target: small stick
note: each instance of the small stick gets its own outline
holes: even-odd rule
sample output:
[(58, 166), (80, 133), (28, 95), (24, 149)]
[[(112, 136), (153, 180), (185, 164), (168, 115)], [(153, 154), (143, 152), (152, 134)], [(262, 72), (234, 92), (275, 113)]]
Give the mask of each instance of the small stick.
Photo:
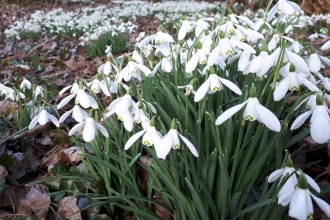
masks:
[(46, 125), (38, 125), (32, 129), (26, 131), (16, 135), (10, 137), (1, 142), (0, 143), (0, 147), (3, 143), (4, 144), (9, 141), (12, 142), (17, 141), (27, 136), (33, 135), (34, 134), (46, 128), (49, 124), (49, 123), (44, 124)]

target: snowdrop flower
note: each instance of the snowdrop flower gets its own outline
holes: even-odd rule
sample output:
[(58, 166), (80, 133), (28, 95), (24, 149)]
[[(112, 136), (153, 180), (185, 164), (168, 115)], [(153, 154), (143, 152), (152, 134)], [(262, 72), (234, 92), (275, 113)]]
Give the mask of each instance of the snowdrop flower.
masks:
[(43, 86), (36, 86), (36, 87), (33, 93), (34, 93), (34, 99), (35, 99), (40, 95), (43, 99), (44, 95), (44, 90)]
[(143, 60), (139, 53), (135, 50), (132, 52), (132, 56), (131, 56), (133, 61), (134, 61), (140, 64), (143, 64)]
[(259, 77), (263, 76), (260, 73), (263, 67), (265, 60), (269, 55), (266, 51), (261, 51), (259, 55), (250, 61), (247, 65), (244, 71), (243, 70), (243, 74), (253, 73), (257, 73), (255, 74)]
[(0, 83), (0, 94), (1, 94), (5, 95), (5, 99), (11, 98), (10, 99), (13, 101), (15, 101), (15, 90)]
[(299, 128), (307, 119), (311, 114), (312, 116), (310, 122), (311, 126), (310, 131), (312, 139), (317, 143), (322, 144), (327, 142), (330, 138), (330, 119), (328, 111), (329, 111), (327, 107), (323, 103), (323, 99), (321, 95), (317, 94), (316, 99), (316, 105), (313, 109), (306, 112), (302, 114), (298, 117), (296, 119), (293, 123), (290, 129), (293, 130)]
[(197, 66), (198, 62), (200, 64), (206, 64), (207, 60), (206, 56), (203, 50), (202, 49), (202, 44), (198, 41), (196, 44), (196, 52), (191, 58), (186, 65), (185, 71), (189, 73), (193, 71)]
[(177, 129), (176, 128), (176, 121), (174, 118), (171, 124), (171, 128), (167, 134), (166, 134), (162, 140), (160, 145), (157, 146), (156, 151), (157, 157), (165, 160), (166, 156), (167, 156), (171, 149), (180, 149), (180, 143), (179, 136), (181, 139), (186, 145), (192, 154), (196, 157), (200, 156), (199, 155), (194, 145), (185, 137), (178, 133)]
[(59, 123), (61, 123), (66, 120), (66, 119), (72, 112), (72, 118), (73, 118), (78, 122), (82, 122), (88, 117), (88, 113), (81, 108), (80, 105), (75, 105), (72, 109), (63, 114), (59, 120)]
[(59, 109), (66, 105), (71, 100), (75, 97), (76, 97), (75, 102), (75, 104), (79, 104), (83, 107), (85, 108), (89, 108), (91, 107), (95, 109), (99, 108), (98, 107), (98, 104), (95, 99), (84, 91), (83, 84), (81, 83), (80, 82), (78, 90), (74, 93), (70, 95), (65, 98), (58, 104), (57, 109)]
[(105, 114), (105, 118), (109, 118), (112, 114), (116, 113), (118, 117), (119, 120), (124, 122), (124, 126), (127, 131), (131, 132), (133, 129), (134, 116), (133, 115), (135, 112), (137, 108), (136, 104), (133, 100), (130, 94), (131, 92), (130, 88), (124, 96), (113, 101), (108, 107), (109, 112)]
[(114, 65), (108, 60), (107, 62), (103, 64), (98, 68), (98, 72), (100, 73), (102, 72), (107, 76), (112, 72), (112, 68), (114, 68), (116, 72), (118, 72), (117, 67)]
[(153, 72), (152, 70), (152, 75), (154, 75), (158, 70), (160, 66), (162, 70), (162, 71), (167, 73), (171, 72), (173, 68), (172, 64), (170, 60), (171, 59), (170, 57), (168, 58), (164, 57), (154, 68)]
[(146, 45), (151, 41), (155, 41), (155, 44), (158, 45), (162, 44), (163, 43), (167, 44), (168, 43), (173, 43), (174, 41), (171, 35), (170, 35), (166, 33), (161, 32), (163, 31), (158, 31), (156, 34), (152, 35), (149, 36), (145, 38), (140, 42), (138, 46), (139, 48), (143, 48)]
[(155, 125), (155, 117), (153, 117), (150, 122), (150, 126), (143, 130), (133, 135), (126, 143), (124, 149), (127, 150), (144, 134), (142, 141), (143, 145), (147, 146), (151, 146), (154, 145), (156, 151), (162, 146), (160, 145), (162, 137), (160, 133), (156, 130)]
[(82, 122), (79, 123), (72, 128), (69, 133), (69, 136), (71, 136), (84, 126), (83, 134), (83, 138), (85, 142), (90, 142), (94, 140), (96, 132), (96, 130), (99, 130), (104, 136), (108, 138), (109, 136), (109, 134), (107, 130), (100, 124), (93, 119), (92, 115), (92, 111), (91, 111), (89, 116)]
[(20, 85), (20, 87), (24, 92), (25, 90), (25, 88), (30, 89), (31, 89), (31, 82), (25, 78), (23, 78), (23, 80)]
[(284, 97), (288, 90), (293, 91), (297, 91), (300, 87), (300, 85), (304, 84), (309, 90), (314, 91), (319, 91), (319, 90), (316, 85), (309, 81), (305, 78), (299, 76), (295, 70), (295, 68), (292, 64), (288, 63), (280, 69), (280, 74), (284, 77), (281, 82), (278, 83), (273, 94), (274, 100), (277, 101), (281, 100)]
[[(288, 50), (286, 47), (284, 50), (284, 55), (283, 60), (287, 60), (291, 62), (299, 72), (306, 74), (310, 74), (308, 65), (307, 64), (305, 60), (297, 54)], [(272, 54), (265, 58), (264, 64), (262, 68), (259, 73), (260, 76), (262, 76), (277, 62), (279, 57), (281, 53), (281, 48), (277, 48)]]
[(243, 50), (243, 51), (247, 51), (253, 54), (257, 53), (256, 52), (251, 46), (243, 42), (235, 41), (229, 41), (229, 39), (225, 38), (221, 38), (219, 44), (216, 48), (215, 46), (214, 50), (210, 53), (207, 64), (208, 63), (209, 66), (216, 64), (216, 62), (219, 58), (219, 56), (223, 55), (228, 56), (232, 55), (234, 51), (234, 48), (237, 47)]
[(148, 128), (150, 124), (150, 120), (148, 116), (146, 116), (146, 115), (142, 106), (143, 106), (142, 103), (140, 103), (136, 105), (138, 105), (138, 107), (136, 111), (135, 110), (134, 119), (133, 118), (134, 122), (134, 123), (139, 124), (141, 123), (143, 128), (143, 129), (147, 129)]
[(192, 26), (191, 26), (189, 21), (185, 20), (184, 16), (183, 15), (183, 20), (180, 28), (178, 34), (178, 40), (180, 41), (184, 39), (187, 33), (191, 32), (193, 30)]
[(312, 41), (313, 41), (317, 38), (321, 37), (322, 38), (326, 38), (327, 36), (326, 35), (314, 33), (315, 34), (310, 35), (308, 38)]
[(51, 120), (55, 126), (59, 127), (59, 122), (56, 117), (48, 113), (45, 107), (46, 106), (43, 106), (41, 111), (38, 115), (33, 118), (29, 126), (29, 129), (33, 129), (37, 124), (38, 122), (40, 125), (44, 125), (50, 120)]
[(293, 162), (289, 156), (286, 162), (286, 166), (287, 167), (276, 170), (270, 174), (269, 178), (268, 179), (268, 183), (273, 182), (279, 178), (280, 176), (280, 179), (279, 186), (286, 176), (292, 175), (287, 179), (287, 180), (282, 187), (277, 196), (278, 196), (278, 204), (280, 204), (283, 206), (287, 206), (290, 202), (294, 193), (295, 188), (298, 182), (297, 176), (295, 175), (296, 174), (290, 175), (295, 172), (295, 170), (293, 166)]
[(288, 48), (288, 50), (290, 50), (294, 52), (295, 53), (299, 53), (303, 47), (298, 41), (296, 41), (289, 37), (285, 36), (279, 36), (282, 38), (290, 42), (291, 43), (292, 43)]
[(267, 21), (270, 21), (274, 16), (277, 11), (282, 12), (286, 15), (291, 15), (296, 12), (300, 12), (301, 10), (299, 6), (295, 3), (290, 1), (284, 0), (279, 0), (273, 7), (269, 12), (268, 14)]
[(195, 90), (194, 92), (193, 85), (199, 80), (196, 78), (192, 80), (191, 81), (188, 85), (184, 86), (179, 86), (176, 88), (180, 89), (184, 89), (185, 87), (186, 91), (184, 95), (187, 96), (191, 93), (194, 94), (197, 92)]
[(327, 91), (330, 91), (330, 82), (328, 77), (324, 77), (323, 75), (318, 72), (314, 73), (317, 75), (320, 80), (321, 80), (322, 84)]
[(280, 39), (279, 35), (278, 34), (274, 34), (271, 40), (268, 44), (268, 51), (271, 51), (277, 48), (278, 43)]
[(105, 52), (107, 57), (112, 57), (113, 56), (112, 53), (112, 49), (111, 44), (109, 47), (107, 44)]
[[(313, 206), (311, 198), (315, 201), (315, 203), (319, 206), (321, 210), (323, 210), (328, 217), (330, 217), (330, 208), (329, 204), (313, 195), (310, 191), (309, 191), (307, 182), (309, 183), (304, 173), (300, 171), (297, 188), (296, 186), (292, 199), (290, 203), (289, 214), (289, 216), (297, 219), (300, 220), (312, 219), (313, 217)], [(314, 180), (313, 182), (315, 182), (311, 186), (318, 192), (320, 191), (318, 187), (315, 189), (314, 185), (318, 186), (317, 185)]]
[(321, 50), (326, 50), (330, 48), (330, 40), (326, 42), (321, 48)]
[(246, 101), (243, 103), (236, 106), (230, 108), (221, 114), (217, 119), (215, 123), (216, 125), (220, 125), (236, 113), (245, 105), (246, 105), (245, 112), (244, 110), (243, 116), (246, 120), (253, 121), (257, 120), (262, 123), (263, 123), (271, 130), (278, 132), (281, 130), (281, 125), (279, 121), (275, 115), (270, 111), (259, 103), (258, 99), (256, 97), (256, 89), (253, 85), (250, 90), (250, 98)]
[(205, 35), (200, 39), (200, 41), (202, 44), (202, 48), (205, 54), (208, 55), (210, 53), (212, 42), (213, 44), (213, 41), (211, 37), (208, 33), (209, 32), (205, 31)]
[(74, 82), (73, 84), (66, 87), (62, 89), (59, 93), (59, 95), (61, 95), (69, 89), (71, 88), (70, 93), (72, 94), (77, 93), (77, 92), (79, 88), (79, 86), (77, 82)]
[(330, 66), (330, 60), (328, 58), (318, 55), (314, 50), (314, 53), (311, 54), (307, 60), (308, 65), (311, 72), (316, 73), (320, 71), (322, 66), (321, 60), (325, 63)]
[(241, 90), (233, 83), (230, 81), (220, 77), (215, 74), (215, 71), (213, 66), (211, 66), (209, 70), (210, 74), (208, 79), (202, 84), (196, 92), (195, 95), (194, 101), (197, 102), (198, 102), (203, 99), (206, 94), (207, 93), (212, 94), (223, 89), (223, 84), (229, 88), (231, 90), (237, 94), (240, 95), (242, 94)]
[(126, 82), (130, 80), (132, 76), (133, 77), (136, 78), (141, 81), (140, 71), (141, 71), (147, 76), (148, 76), (152, 73), (150, 69), (147, 67), (141, 64), (137, 63), (133, 61), (129, 61), (126, 67), (122, 69), (122, 71), (117, 75), (116, 76), (116, 82), (118, 83), (122, 81), (123, 78)]
[(135, 40), (136, 42), (140, 42), (145, 36), (145, 32), (141, 32)]

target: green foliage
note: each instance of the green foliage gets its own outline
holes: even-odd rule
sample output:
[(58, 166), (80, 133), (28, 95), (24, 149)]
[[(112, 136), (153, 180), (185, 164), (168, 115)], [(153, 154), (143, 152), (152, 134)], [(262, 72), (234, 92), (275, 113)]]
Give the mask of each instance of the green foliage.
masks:
[(35, 43), (36, 42), (39, 40), (40, 34), (41, 33), (37, 32), (22, 30), (24, 31), (19, 32), (19, 36), (20, 40), (25, 40), (29, 37), (31, 37)]
[[(7, 169), (11, 166), (13, 165), (13, 161), (10, 156), (6, 153), (4, 153), (4, 155), (3, 153), (1, 157), (0, 155), (0, 165), (6, 168)], [(1, 185), (0, 187), (1, 189)]]
[(90, 58), (92, 59), (103, 56), (106, 48), (106, 46), (111, 46), (113, 55), (119, 55), (129, 48), (129, 46), (127, 43), (127, 41), (123, 35), (119, 35), (111, 36), (112, 35), (108, 33), (100, 36), (98, 39), (87, 46), (87, 51)]

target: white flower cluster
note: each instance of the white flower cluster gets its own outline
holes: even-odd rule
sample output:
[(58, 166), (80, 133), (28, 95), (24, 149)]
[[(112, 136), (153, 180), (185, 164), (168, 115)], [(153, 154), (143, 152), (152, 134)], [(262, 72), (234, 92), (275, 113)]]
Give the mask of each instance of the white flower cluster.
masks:
[(169, 18), (172, 18), (174, 14), (181, 13), (203, 12), (215, 8), (219, 7), (219, 4), (215, 4), (203, 2), (195, 2), (191, 1), (179, 2), (147, 3), (143, 1), (124, 2), (112, 2), (109, 8), (105, 6), (91, 7), (86, 7), (82, 9), (71, 12), (66, 12), (60, 8), (46, 13), (42, 11), (37, 11), (31, 15), (31, 19), (27, 20), (26, 18), (17, 21), (7, 29), (5, 31), (6, 36), (10, 38), (15, 38), (19, 40), (19, 33), (25, 31), (49, 33), (62, 33), (68, 35), (83, 33), (83, 35), (80, 39), (84, 45), (85, 44), (98, 39), (101, 34), (109, 33), (113, 36), (119, 33), (133, 33), (137, 26), (130, 21), (124, 22), (120, 19), (123, 17), (132, 18), (136, 21), (136, 17), (156, 14), (159, 19), (167, 18), (167, 22), (171, 22)]

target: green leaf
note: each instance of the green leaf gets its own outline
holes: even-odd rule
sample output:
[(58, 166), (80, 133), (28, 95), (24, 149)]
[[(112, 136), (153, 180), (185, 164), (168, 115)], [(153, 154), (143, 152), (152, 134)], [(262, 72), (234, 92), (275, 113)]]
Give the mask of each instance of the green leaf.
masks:
[(6, 153), (4, 153), (0, 158), (0, 165), (1, 165), (7, 169), (11, 166), (12, 166), (14, 162), (13, 161), (10, 156)]
[(69, 173), (69, 168), (64, 165), (60, 162), (57, 162), (53, 168), (52, 167), (51, 172), (55, 175), (57, 175)]
[(71, 175), (83, 177), (88, 178), (92, 178), (92, 176), (89, 171), (85, 164), (83, 163), (82, 163), (77, 166), (72, 166), (70, 169), (70, 173)]
[(136, 161), (139, 157), (140, 157), (141, 153), (138, 153), (132, 160), (129, 165), (130, 168)]
[(204, 205), (199, 194), (196, 191), (194, 187), (186, 177), (185, 179), (187, 184), (189, 188), (192, 195), (193, 200), (195, 204), (195, 206), (202, 220), (203, 219), (208, 219), (208, 216), (206, 210), (204, 209)]
[(232, 218), (230, 219), (233, 220), (234, 220), (246, 213), (262, 207), (270, 204), (271, 200), (272, 199), (266, 199), (268, 200), (263, 200), (252, 205), (247, 207), (239, 212)]

